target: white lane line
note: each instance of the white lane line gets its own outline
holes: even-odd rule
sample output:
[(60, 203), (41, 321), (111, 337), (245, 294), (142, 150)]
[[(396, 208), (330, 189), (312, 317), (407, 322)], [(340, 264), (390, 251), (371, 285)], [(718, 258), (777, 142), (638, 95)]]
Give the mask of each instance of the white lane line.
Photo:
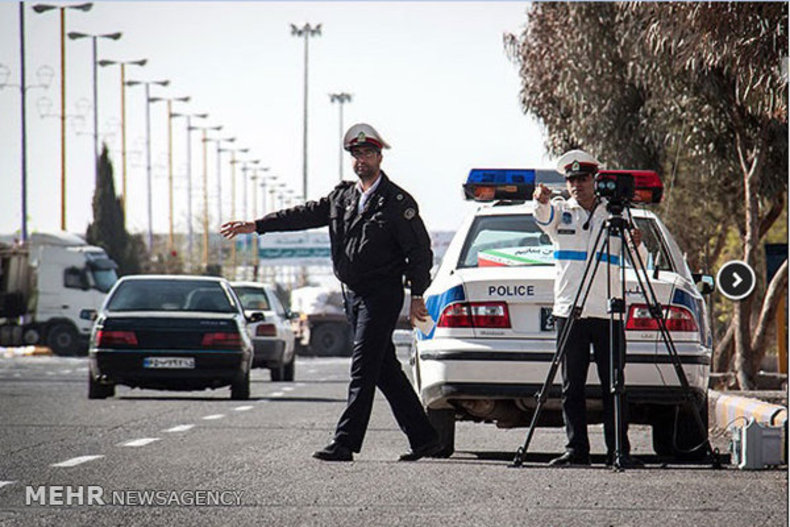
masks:
[(48, 371), (47, 370), (46, 375), (53, 376), (57, 373), (53, 371)]
[(21, 374), (19, 373), (14, 373), (13, 376), (15, 378), (20, 378), (21, 376)]
[(294, 386), (298, 388), (304, 387), (306, 385), (303, 383), (296, 383)]
[(282, 391), (278, 391), (270, 394), (270, 397), (280, 397), (286, 394)]
[(187, 431), (191, 429), (196, 425), (192, 424), (185, 424), (183, 425), (178, 425), (174, 427), (164, 430), (164, 432), (173, 433), (183, 432)]
[(87, 462), (102, 458), (105, 456), (103, 455), (88, 455), (76, 457), (59, 463), (53, 464), (49, 466), (56, 467), (71, 467)]
[(282, 391), (283, 390), (285, 392), (290, 392), (294, 390), (294, 387), (290, 386), (286, 386), (288, 387), (283, 387)]
[(234, 408), (235, 411), (247, 411), (253, 408), (253, 406), (242, 406)]
[(160, 438), (141, 438), (139, 439), (131, 440), (121, 444), (118, 446), (129, 447), (141, 447), (160, 440)]
[(62, 374), (69, 374), (73, 371), (70, 369), (66, 369), (59, 372)]
[(225, 417), (225, 415), (223, 414), (213, 414), (211, 415), (205, 416), (201, 419), (206, 420), (215, 420), (220, 419)]
[(0, 481), (0, 488), (2, 488), (2, 487), (16, 483), (16, 481)]

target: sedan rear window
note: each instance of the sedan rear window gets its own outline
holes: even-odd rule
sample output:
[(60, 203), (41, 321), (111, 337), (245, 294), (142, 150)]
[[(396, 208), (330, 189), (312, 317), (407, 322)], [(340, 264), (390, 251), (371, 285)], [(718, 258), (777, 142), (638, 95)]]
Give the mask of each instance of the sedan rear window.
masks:
[(219, 283), (199, 280), (130, 280), (120, 284), (110, 299), (107, 306), (107, 311), (177, 311), (231, 313), (236, 312), (235, 302), (224, 288)]
[(471, 227), (463, 248), (458, 266), (460, 268), (468, 268), (493, 266), (554, 265), (552, 242), (548, 236), (540, 230), (532, 215), (490, 216), (477, 217)]
[(269, 302), (264, 289), (252, 287), (233, 287), (242, 305), (243, 309), (248, 310), (259, 310), (266, 311), (271, 309)]

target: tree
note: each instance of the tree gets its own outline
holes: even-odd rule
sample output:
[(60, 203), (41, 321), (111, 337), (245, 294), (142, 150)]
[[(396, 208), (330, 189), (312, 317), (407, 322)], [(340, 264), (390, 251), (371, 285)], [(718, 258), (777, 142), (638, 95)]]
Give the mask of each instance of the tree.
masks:
[[(656, 167), (666, 183), (666, 198), (659, 211), (688, 252), (691, 267), (712, 268), (724, 252), (729, 234), (736, 231), (743, 248), (739, 258), (754, 265), (760, 241), (786, 207), (787, 177), (787, 80), (780, 67), (787, 48), (787, 3), (592, 3), (533, 3), (528, 14), (528, 23), (520, 38), (509, 34), (505, 40), (510, 56), (520, 64), (523, 109), (537, 116), (546, 128), (549, 150), (556, 154), (573, 147), (586, 148), (612, 167)], [(764, 329), (752, 336), (752, 312), (770, 313), (781, 295), (767, 295), (762, 303), (749, 299), (735, 304), (730, 329), (717, 347), (719, 359), (734, 344), (739, 385), (752, 388), (756, 367), (764, 351), (760, 345)], [(786, 280), (786, 273), (777, 273), (768, 289)]]
[(88, 243), (101, 247), (107, 252), (108, 256), (118, 264), (118, 274), (121, 276), (140, 272), (140, 249), (139, 244), (133, 243), (131, 237), (125, 228), (123, 211), (120, 199), (116, 196), (114, 186), (113, 169), (106, 145), (103, 145), (92, 204), (94, 221), (88, 226), (86, 237)]

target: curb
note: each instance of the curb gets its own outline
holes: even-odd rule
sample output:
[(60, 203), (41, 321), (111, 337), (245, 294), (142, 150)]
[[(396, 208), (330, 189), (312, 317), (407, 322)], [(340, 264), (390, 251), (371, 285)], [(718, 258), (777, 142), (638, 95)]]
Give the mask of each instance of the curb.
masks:
[[(710, 418), (710, 426), (723, 430), (735, 424), (740, 420), (753, 418), (757, 422), (765, 425), (787, 427), (788, 409), (784, 406), (770, 403), (753, 398), (736, 395), (725, 394), (714, 390), (709, 390), (709, 408), (713, 411)], [(740, 423), (741, 426), (746, 423)]]
[(53, 354), (50, 348), (41, 346), (34, 346), (15, 347), (0, 347), (0, 356), (8, 358), (22, 356), (52, 356)]

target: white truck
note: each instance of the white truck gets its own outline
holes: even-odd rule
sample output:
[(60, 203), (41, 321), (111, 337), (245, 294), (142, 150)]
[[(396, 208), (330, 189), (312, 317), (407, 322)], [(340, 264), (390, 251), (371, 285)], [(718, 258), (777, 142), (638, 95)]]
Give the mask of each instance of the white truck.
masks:
[(11, 236), (0, 236), (0, 346), (11, 346), (41, 344), (49, 346), (56, 355), (75, 355), (86, 351), (92, 321), (79, 319), (81, 309), (99, 309), (111, 287), (117, 280), (116, 263), (99, 247), (89, 245), (79, 236), (65, 232), (52, 233), (33, 233), (25, 244), (20, 244)]

